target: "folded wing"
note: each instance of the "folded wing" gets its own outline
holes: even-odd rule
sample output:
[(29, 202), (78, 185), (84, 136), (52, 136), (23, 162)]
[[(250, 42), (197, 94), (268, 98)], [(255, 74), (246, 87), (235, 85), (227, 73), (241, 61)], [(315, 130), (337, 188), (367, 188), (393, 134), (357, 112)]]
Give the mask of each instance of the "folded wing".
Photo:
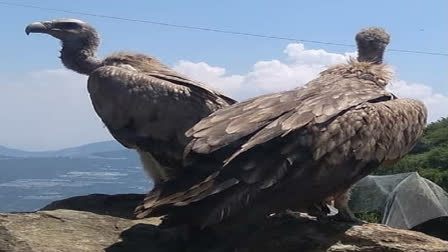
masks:
[(146, 60), (152, 61), (152, 65), (147, 66), (138, 62), (146, 62), (139, 58), (144, 57), (140, 55), (135, 59), (126, 54), (109, 57), (105, 61), (106, 65), (95, 70), (90, 76), (88, 82), (88, 89), (95, 110), (114, 137), (126, 147), (136, 149), (142, 152), (146, 152), (153, 156), (161, 166), (174, 171), (182, 166), (182, 155), (185, 145), (189, 142), (184, 132), (201, 119), (216, 110), (236, 102), (214, 90), (180, 75), (151, 58)]

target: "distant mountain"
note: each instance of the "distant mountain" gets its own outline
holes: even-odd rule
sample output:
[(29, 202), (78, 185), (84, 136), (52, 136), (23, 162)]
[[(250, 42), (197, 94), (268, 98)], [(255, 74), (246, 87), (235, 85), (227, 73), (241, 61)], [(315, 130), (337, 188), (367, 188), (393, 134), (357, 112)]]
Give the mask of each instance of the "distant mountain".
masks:
[(52, 151), (32, 152), (9, 148), (0, 145), (0, 157), (4, 158), (7, 157), (23, 158), (38, 157), (79, 157), (94, 156), (98, 153), (116, 152), (123, 151), (130, 151), (115, 141), (103, 141), (105, 142), (100, 142), (83, 145), (76, 147), (62, 149), (60, 150)]
[[(137, 152), (128, 150), (114, 151), (94, 153), (88, 156), (66, 157), (34, 157), (0, 158), (0, 212), (23, 211), (34, 211), (48, 204), (53, 201), (69, 197), (97, 193), (109, 194), (126, 193), (146, 193), (153, 185), (141, 167)], [(87, 153), (83, 150), (79, 152), (61, 152), (72, 154)], [(98, 151), (94, 147), (92, 151)]]
[(136, 152), (122, 147), (119, 143), (112, 141), (107, 141), (54, 151), (38, 152), (31, 152), (8, 148), (0, 146), (0, 212), (23, 211), (34, 211), (48, 204), (52, 201), (74, 196), (96, 193), (114, 194), (121, 193), (145, 193), (151, 188), (152, 183), (142, 169), (139, 158)]
[(0, 159), (8, 159), (13, 157), (2, 155), (0, 155)]

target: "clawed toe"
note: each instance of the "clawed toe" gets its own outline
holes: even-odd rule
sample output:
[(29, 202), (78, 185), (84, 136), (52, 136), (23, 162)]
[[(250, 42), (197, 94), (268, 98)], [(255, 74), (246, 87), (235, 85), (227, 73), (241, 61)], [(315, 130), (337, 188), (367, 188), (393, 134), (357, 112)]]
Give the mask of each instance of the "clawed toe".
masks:
[(338, 214), (331, 216), (326, 217), (327, 221), (345, 222), (347, 223), (360, 225), (363, 224), (367, 223), (357, 218), (352, 214), (345, 213), (341, 212), (338, 213)]

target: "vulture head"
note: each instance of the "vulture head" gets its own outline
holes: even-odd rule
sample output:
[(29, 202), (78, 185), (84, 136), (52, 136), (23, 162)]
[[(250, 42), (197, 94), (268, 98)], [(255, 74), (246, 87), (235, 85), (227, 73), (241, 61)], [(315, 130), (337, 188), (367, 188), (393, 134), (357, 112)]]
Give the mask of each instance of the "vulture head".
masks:
[(94, 70), (101, 66), (102, 62), (95, 55), (100, 41), (99, 36), (95, 29), (85, 22), (75, 19), (56, 19), (51, 21), (47, 21), (35, 22), (28, 25), (25, 30), (26, 34), (35, 33), (41, 33), (50, 35), (58, 39), (62, 42), (61, 59), (64, 65), (68, 68), (82, 74), (89, 74)]
[(357, 34), (355, 38), (357, 43), (358, 51), (358, 61), (369, 62), (378, 63), (376, 64), (381, 64), (383, 60), (384, 51), (390, 40), (390, 36), (384, 29), (375, 27), (370, 27), (372, 28), (367, 28), (362, 30)]
[(63, 45), (68, 45), (82, 47), (88, 46), (91, 49), (96, 49), (99, 44), (99, 36), (95, 29), (87, 23), (80, 20), (74, 19), (54, 19), (56, 20), (47, 21), (35, 22), (28, 25), (25, 30), (26, 34), (28, 35), (31, 33), (42, 33), (50, 35), (62, 41)]

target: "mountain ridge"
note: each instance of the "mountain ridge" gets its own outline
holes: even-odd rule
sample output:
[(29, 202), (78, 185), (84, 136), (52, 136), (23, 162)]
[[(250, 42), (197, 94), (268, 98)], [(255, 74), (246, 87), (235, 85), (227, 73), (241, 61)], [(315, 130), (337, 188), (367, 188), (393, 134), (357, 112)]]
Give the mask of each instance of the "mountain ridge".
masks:
[(128, 150), (117, 142), (112, 140), (113, 141), (106, 141), (91, 143), (73, 147), (65, 148), (59, 150), (49, 151), (26, 151), (18, 149), (12, 148), (7, 147), (0, 145), (0, 157), (5, 158), (5, 157), (14, 158), (53, 157), (80, 157), (94, 155), (95, 153), (99, 153), (119, 151)]

